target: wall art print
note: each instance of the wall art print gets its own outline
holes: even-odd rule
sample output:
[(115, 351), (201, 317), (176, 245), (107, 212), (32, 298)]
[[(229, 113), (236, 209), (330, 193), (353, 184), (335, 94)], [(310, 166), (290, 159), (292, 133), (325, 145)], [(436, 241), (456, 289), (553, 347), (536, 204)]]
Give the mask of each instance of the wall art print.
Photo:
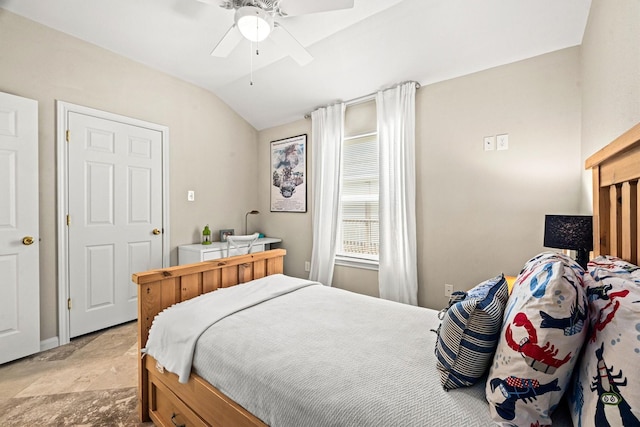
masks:
[(304, 134), (271, 142), (270, 159), (271, 163), (271, 187), (270, 192), (271, 212), (307, 212), (306, 157), (307, 134)]

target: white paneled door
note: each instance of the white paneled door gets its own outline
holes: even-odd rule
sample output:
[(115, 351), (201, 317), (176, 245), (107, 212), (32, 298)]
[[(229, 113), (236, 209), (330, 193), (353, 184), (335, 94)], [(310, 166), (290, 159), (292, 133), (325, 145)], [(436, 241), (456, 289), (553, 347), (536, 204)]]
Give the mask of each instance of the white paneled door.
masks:
[(158, 130), (76, 112), (68, 112), (68, 247), (69, 295), (69, 335), (73, 337), (132, 320), (137, 318), (137, 287), (131, 280), (131, 273), (163, 267), (163, 222), (162, 133)]
[(37, 101), (0, 92), (0, 364), (38, 352), (40, 348), (39, 264), (38, 163), (38, 106)]

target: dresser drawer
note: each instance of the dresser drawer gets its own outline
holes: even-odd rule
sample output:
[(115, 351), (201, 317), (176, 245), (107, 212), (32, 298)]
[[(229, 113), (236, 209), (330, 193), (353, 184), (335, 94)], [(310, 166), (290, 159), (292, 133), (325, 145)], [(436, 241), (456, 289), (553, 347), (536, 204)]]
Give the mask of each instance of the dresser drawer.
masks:
[(226, 253), (226, 250), (215, 250), (213, 251), (203, 251), (202, 254), (202, 261), (206, 261), (216, 259), (222, 258), (223, 256), (223, 252)]

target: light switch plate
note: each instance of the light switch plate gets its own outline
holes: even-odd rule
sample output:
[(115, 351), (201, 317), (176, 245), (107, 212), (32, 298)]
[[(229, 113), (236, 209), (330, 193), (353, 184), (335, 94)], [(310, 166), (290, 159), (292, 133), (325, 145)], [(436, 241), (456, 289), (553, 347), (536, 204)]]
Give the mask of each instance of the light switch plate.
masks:
[(508, 148), (508, 134), (501, 134), (496, 136), (497, 142), (497, 150), (507, 150)]
[(187, 200), (190, 201), (194, 201), (195, 199), (195, 192), (193, 190), (189, 190), (187, 196)]
[(486, 136), (483, 141), (484, 141), (483, 145), (484, 147), (484, 151), (493, 151), (495, 148), (495, 140), (494, 136)]

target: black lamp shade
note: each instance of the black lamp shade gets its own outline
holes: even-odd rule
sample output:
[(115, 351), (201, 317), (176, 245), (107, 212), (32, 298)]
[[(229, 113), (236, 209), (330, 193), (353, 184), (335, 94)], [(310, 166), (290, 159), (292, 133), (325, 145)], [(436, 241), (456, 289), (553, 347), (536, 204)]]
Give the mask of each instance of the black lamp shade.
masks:
[(544, 247), (563, 249), (592, 251), (593, 247), (593, 223), (592, 216), (576, 215), (545, 215)]

